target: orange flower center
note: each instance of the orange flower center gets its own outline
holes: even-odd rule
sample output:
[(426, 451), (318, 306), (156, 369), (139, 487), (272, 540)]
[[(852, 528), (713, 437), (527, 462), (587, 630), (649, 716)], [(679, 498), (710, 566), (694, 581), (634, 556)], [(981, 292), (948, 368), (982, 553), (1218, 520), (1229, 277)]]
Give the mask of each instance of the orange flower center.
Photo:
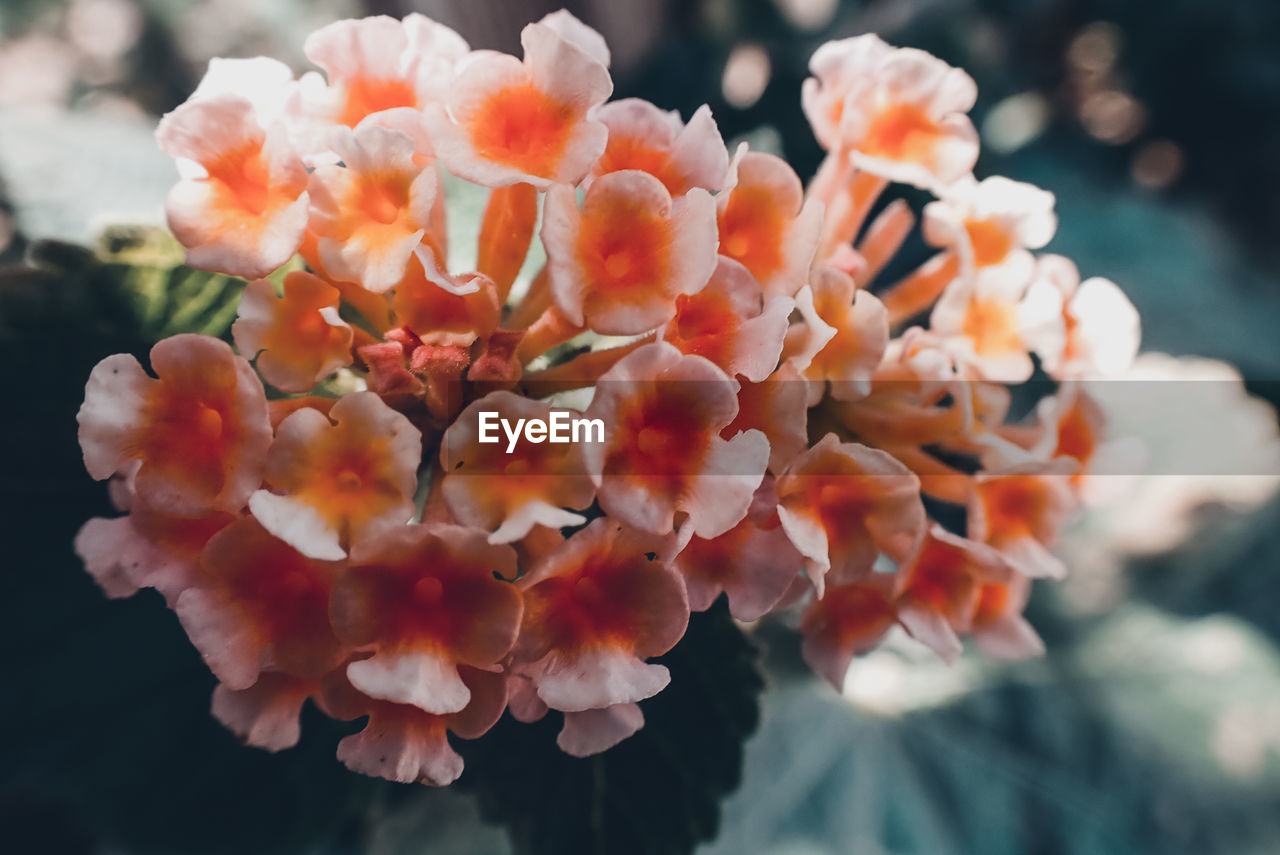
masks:
[(979, 626), (990, 623), (1001, 615), (1005, 611), (1010, 595), (1009, 589), (1006, 585), (994, 584), (987, 584), (980, 587), (977, 607), (973, 620), (974, 624)]
[(506, 165), (513, 166), (535, 175), (547, 176), (552, 173), (571, 136), (574, 114), (569, 106), (555, 101), (529, 83), (506, 88), (492, 95), (476, 112), (471, 121), (473, 145), (482, 156)]
[(664, 279), (667, 236), (666, 223), (658, 217), (620, 204), (608, 205), (608, 210), (584, 218), (578, 241), (578, 252), (593, 284), (609, 291), (622, 290), (628, 292), (638, 288), (648, 288)]
[(892, 160), (924, 161), (928, 159), (931, 150), (940, 134), (937, 125), (919, 108), (907, 104), (896, 104), (883, 111), (870, 125), (859, 148), (867, 154)]
[(1068, 456), (1085, 463), (1092, 455), (1097, 441), (1092, 428), (1079, 407), (1073, 407), (1060, 422), (1058, 428), (1058, 440), (1054, 456)]
[(683, 352), (702, 356), (722, 365), (726, 363), (733, 346), (733, 336), (739, 325), (740, 319), (724, 296), (704, 291), (694, 295), (682, 295), (677, 298), (676, 334), (673, 341)]
[(399, 176), (370, 176), (361, 182), (357, 206), (370, 219), (386, 226), (396, 222), (409, 201), (409, 189), (407, 183)]
[(642, 140), (610, 135), (606, 151), (602, 156), (597, 169), (600, 175), (623, 170), (637, 170), (645, 172), (659, 179), (673, 196), (683, 195), (692, 186), (672, 166), (668, 153), (647, 145)]
[(966, 557), (961, 550), (930, 538), (913, 567), (907, 590), (914, 600), (936, 611), (946, 614), (958, 608), (966, 593), (971, 590), (974, 583), (968, 568)]
[(345, 101), (336, 121), (349, 127), (354, 127), (363, 119), (373, 113), (399, 107), (418, 107), (417, 95), (413, 87), (407, 81), (392, 79), (379, 79), (358, 77), (345, 82)]
[(272, 195), (269, 172), (262, 158), (260, 144), (253, 143), (225, 153), (215, 162), (207, 165), (209, 178), (222, 184), (238, 206), (249, 214), (260, 215), (271, 206)]
[(1031, 534), (1034, 523), (1044, 512), (1046, 499), (1043, 487), (1035, 478), (1027, 476), (1010, 476), (987, 482), (980, 488), (991, 539), (1000, 539)]
[(997, 264), (1004, 260), (1013, 247), (1013, 242), (1007, 230), (992, 219), (967, 220), (964, 226), (973, 250), (975, 266), (985, 267)]
[(999, 354), (1022, 349), (1017, 330), (1015, 306), (1007, 301), (974, 299), (970, 303), (963, 324), (963, 333), (972, 340), (975, 352), (980, 355)]
[(739, 186), (732, 191), (728, 202), (719, 218), (720, 252), (742, 263), (759, 279), (767, 279), (783, 265), (782, 244), (785, 216), (767, 191), (750, 186)]

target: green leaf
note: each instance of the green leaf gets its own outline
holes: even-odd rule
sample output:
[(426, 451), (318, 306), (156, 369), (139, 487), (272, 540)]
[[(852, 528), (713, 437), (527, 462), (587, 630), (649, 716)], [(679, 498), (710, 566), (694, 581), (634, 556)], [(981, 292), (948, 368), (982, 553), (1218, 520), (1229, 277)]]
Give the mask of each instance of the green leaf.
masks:
[[(38, 241), (28, 250), (28, 268), (6, 273), (0, 281), (5, 307), (19, 306), (19, 317), (6, 316), (0, 334), (20, 337), (40, 334), (41, 329), (21, 320), (27, 314), (66, 323), (149, 343), (184, 331), (225, 338), (236, 313), (245, 282), (235, 277), (193, 269), (183, 264), (183, 249), (165, 230), (140, 226), (112, 226), (103, 231), (92, 250), (59, 241)], [(272, 276), (279, 277), (293, 267), (288, 265)]]
[(676, 855), (691, 852), (698, 843), (714, 838), (719, 826), (721, 801), (740, 781), (743, 742), (758, 723), (758, 698), (764, 685), (756, 666), (756, 649), (735, 625), (722, 598), (707, 612), (693, 615), (685, 638), (659, 661), (671, 670), (671, 684), (657, 696), (641, 703), (647, 724), (636, 735), (597, 757), (580, 759), (567, 756), (554, 743), (563, 719), (556, 712), (529, 726), (506, 717), (480, 741), (459, 745), (467, 763), (461, 785), (476, 791), (484, 818), (505, 825), (519, 855), (559, 855), (572, 852), (587, 855)]

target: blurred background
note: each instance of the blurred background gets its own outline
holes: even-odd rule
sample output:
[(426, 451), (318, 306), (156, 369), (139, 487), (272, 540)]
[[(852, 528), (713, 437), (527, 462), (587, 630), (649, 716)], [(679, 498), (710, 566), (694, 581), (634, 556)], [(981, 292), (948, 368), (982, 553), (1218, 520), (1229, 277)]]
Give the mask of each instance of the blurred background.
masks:
[[(1280, 852), (1280, 447), (1275, 414), (1280, 364), (1280, 5), (1269, 0), (649, 0), (578, 2), (511, 0), (5, 0), (0, 7), (0, 357), (8, 370), (0, 479), (6, 545), (0, 615), (0, 839), (12, 853), (499, 853), (511, 851), (503, 832), (481, 820), (526, 806), (570, 826), (587, 811), (531, 757), (475, 758), (505, 772), (505, 790), (470, 782), (444, 792), (391, 785), (347, 773), (331, 755), (344, 726), (307, 712), (301, 746), (274, 756), (242, 747), (207, 714), (213, 681), (156, 595), (108, 603), (80, 568), (70, 543), (83, 519), (108, 512), (105, 490), (83, 474), (73, 421), (91, 365), (112, 351), (144, 352), (154, 339), (203, 311), (209, 329), (226, 320), (216, 277), (167, 279), (152, 249), (125, 234), (99, 238), (107, 223), (161, 224), (161, 202), (176, 173), (151, 139), (156, 117), (186, 99), (211, 56), (277, 56), (302, 71), (305, 34), (338, 17), (421, 11), (459, 30), (473, 46), (517, 52), (520, 27), (563, 5), (605, 34), (613, 50), (616, 97), (641, 96), (686, 115), (709, 102), (726, 138), (781, 153), (807, 178), (821, 157), (799, 107), (808, 56), (821, 41), (872, 31), (895, 44), (923, 47), (975, 76), (981, 93), (973, 114), (984, 148), (976, 173), (1025, 179), (1056, 192), (1061, 226), (1050, 249), (1123, 286), (1143, 315), (1144, 342), (1143, 376), (1208, 381), (1213, 388), (1178, 412), (1134, 413), (1116, 431), (1144, 435), (1152, 422), (1213, 425), (1222, 439), (1213, 450), (1165, 441), (1150, 450), (1154, 471), (1172, 473), (1186, 456), (1214, 454), (1213, 474), (1127, 478), (1119, 506), (1083, 518), (1062, 548), (1075, 573), (1065, 584), (1038, 588), (1030, 614), (1050, 648), (1045, 660), (1010, 667), (968, 658), (947, 669), (901, 638), (855, 663), (843, 696), (806, 673), (786, 626), (753, 629), (766, 691), (718, 688), (729, 668), (703, 667), (693, 704), (706, 715), (676, 709), (690, 750), (681, 758), (618, 754), (637, 831), (671, 825), (709, 853), (1263, 854)], [(663, 837), (585, 851), (681, 851)], [(133, 282), (132, 303), (110, 296), (122, 278)], [(499, 734), (489, 754), (526, 750)], [(737, 737), (756, 725), (740, 755)]]

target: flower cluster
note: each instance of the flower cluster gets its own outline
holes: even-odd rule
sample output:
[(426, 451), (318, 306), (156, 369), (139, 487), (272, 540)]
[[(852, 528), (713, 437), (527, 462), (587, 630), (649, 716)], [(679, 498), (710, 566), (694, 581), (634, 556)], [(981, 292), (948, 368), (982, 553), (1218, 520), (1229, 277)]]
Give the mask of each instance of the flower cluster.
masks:
[[(155, 344), (148, 373), (131, 355), (109, 356), (93, 370), (78, 419), (85, 463), (127, 515), (87, 522), (75, 547), (108, 596), (157, 588), (218, 680), (212, 713), (248, 743), (275, 751), (296, 743), (302, 703), (367, 724), (337, 747), (351, 769), (400, 781), (452, 782), (463, 764), (447, 737), (478, 738), (506, 711), (523, 722), (562, 712), (561, 748), (579, 757), (606, 750), (644, 725), (639, 702), (663, 690), (671, 676), (655, 659), (679, 643), (691, 615), (724, 596), (741, 622), (786, 609), (798, 613), (807, 662), (839, 688), (851, 658), (897, 626), (951, 660), (967, 635), (994, 657), (1034, 656), (1042, 643), (1022, 615), (1032, 580), (1066, 572), (1049, 548), (1074, 507), (1105, 426), (1077, 380), (1123, 370), (1137, 351), (1138, 315), (1112, 282), (1080, 278), (1065, 258), (1036, 254), (1056, 230), (1052, 194), (1006, 178), (973, 179), (978, 140), (967, 114), (977, 94), (969, 76), (929, 55), (866, 35), (826, 44), (813, 57), (802, 104), (828, 157), (807, 188), (784, 159), (740, 146), (731, 156), (706, 106), (687, 121), (640, 99), (611, 100), (610, 55), (601, 36), (563, 10), (523, 29), (523, 59), (469, 47), (456, 33), (422, 16), (339, 21), (309, 36), (305, 54), (322, 70), (299, 77), (273, 59), (215, 60), (195, 94), (161, 121), (156, 138), (181, 171), (167, 201), (169, 223), (193, 266), (249, 278), (229, 343), (181, 334)], [(486, 444), (478, 416), (543, 420), (572, 400), (605, 426), (603, 442)], [(473, 272), (450, 265), (444, 175), (490, 188)], [(933, 191), (921, 228), (935, 254), (895, 282), (879, 281), (917, 220), (905, 200), (880, 201), (892, 181)], [(1037, 366), (1061, 384), (1029, 423), (1006, 424), (1011, 385), (1029, 379)], [(966, 522), (961, 533), (930, 519), (939, 506)], [(536, 237), (547, 261), (521, 278)]]

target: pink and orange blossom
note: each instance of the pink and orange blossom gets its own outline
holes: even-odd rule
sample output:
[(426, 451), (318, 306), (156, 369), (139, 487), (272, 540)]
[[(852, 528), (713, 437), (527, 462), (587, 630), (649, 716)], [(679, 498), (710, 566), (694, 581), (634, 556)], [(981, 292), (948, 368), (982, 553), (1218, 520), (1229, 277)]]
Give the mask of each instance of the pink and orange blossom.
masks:
[[(308, 37), (304, 53), (324, 72), (294, 73), (271, 59), (216, 61), (191, 99), (163, 119), (156, 136), (183, 176), (168, 197), (169, 222), (191, 265), (250, 278), (232, 332), (239, 353), (217, 338), (181, 334), (154, 345), (149, 375), (132, 355), (107, 356), (91, 373), (78, 419), (85, 464), (125, 515), (86, 522), (74, 547), (109, 597), (157, 588), (217, 678), (212, 713), (247, 743), (275, 751), (296, 744), (307, 699), (333, 718), (368, 720), (337, 746), (338, 759), (360, 773), (444, 786), (463, 771), (450, 737), (479, 738), (508, 710), (517, 721), (562, 715), (558, 746), (576, 757), (605, 751), (644, 727), (646, 703), (672, 680), (658, 658), (681, 642), (692, 616), (724, 597), (740, 622), (796, 610), (807, 663), (839, 688), (851, 661), (897, 626), (950, 661), (970, 637), (990, 656), (1018, 659), (1043, 648), (1023, 613), (1033, 581), (1067, 572), (1051, 548), (1075, 507), (1107, 422), (1077, 381), (1124, 370), (1137, 348), (1138, 315), (1112, 282), (1081, 278), (1067, 259), (1037, 254), (1057, 225), (1050, 193), (1003, 178), (974, 179), (973, 80), (930, 55), (864, 35), (817, 50), (800, 98), (828, 158), (807, 188), (783, 158), (741, 147), (732, 159), (707, 107), (683, 119), (639, 98), (611, 102), (610, 51), (600, 35), (563, 10), (524, 28), (522, 58), (470, 48), (456, 33), (418, 14), (335, 22)], [(443, 170), (488, 189), (489, 203), (475, 227), (477, 270), (449, 253)], [(541, 421), (558, 411), (601, 420), (603, 438), (568, 446), (528, 428), (512, 446), (487, 440), (482, 418)], [(1007, 424), (1011, 383), (1030, 376), (1035, 359), (1063, 386), (1036, 410), (1037, 423)], [(895, 283), (881, 281), (922, 213), (925, 242), (938, 251)], [(903, 198), (877, 204), (894, 180), (938, 195), (919, 213)], [(937, 502), (966, 523), (964, 538), (929, 518)], [(300, 255), (308, 269), (280, 277), (264, 278)], [(527, 264), (539, 240), (546, 265)]]

